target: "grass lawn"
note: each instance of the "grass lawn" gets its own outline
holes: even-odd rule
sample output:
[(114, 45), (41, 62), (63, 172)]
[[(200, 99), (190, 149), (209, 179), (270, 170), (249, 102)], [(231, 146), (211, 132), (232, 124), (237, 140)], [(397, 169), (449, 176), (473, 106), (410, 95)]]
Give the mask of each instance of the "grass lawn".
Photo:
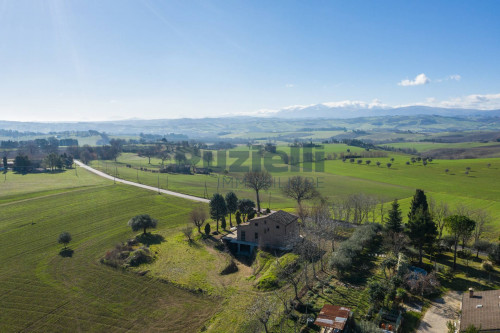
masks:
[[(163, 196), (128, 186), (105, 182), (79, 169), (80, 181), (75, 177), (73, 187), (68, 179), (70, 174), (16, 176), (7, 180), (19, 179), (21, 186), (31, 186), (40, 191), (44, 188), (53, 189), (51, 195), (29, 196), (26, 191), (16, 191), (15, 186), (10, 185), (14, 194), (4, 191), (0, 192), (0, 200), (7, 198), (0, 206), (0, 242), (2, 246), (0, 253), (0, 332), (32, 331), (39, 332), (109, 331), (118, 332), (126, 331), (157, 332), (163, 331), (190, 332), (199, 330), (204, 324), (220, 307), (221, 298), (199, 295), (148, 276), (140, 276), (131, 272), (112, 269), (99, 263), (99, 259), (116, 244), (134, 236), (126, 222), (133, 216), (142, 213), (148, 213), (159, 220), (159, 232), (166, 232), (186, 223), (188, 213), (194, 203), (179, 198)], [(57, 236), (63, 231), (69, 231), (73, 237), (70, 247), (74, 252), (71, 258), (58, 255), (62, 245), (57, 244)], [(88, 179), (87, 184), (81, 179)]]

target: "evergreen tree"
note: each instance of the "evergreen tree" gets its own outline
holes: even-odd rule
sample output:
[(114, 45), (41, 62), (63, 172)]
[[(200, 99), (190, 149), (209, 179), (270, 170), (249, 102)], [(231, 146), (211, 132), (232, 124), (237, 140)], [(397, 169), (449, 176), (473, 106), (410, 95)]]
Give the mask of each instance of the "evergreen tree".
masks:
[(237, 210), (235, 215), (236, 217), (236, 222), (238, 225), (242, 223), (241, 214), (239, 210)]
[(209, 237), (211, 230), (211, 228), (209, 223), (206, 223), (204, 230), (207, 237), (208, 235)]
[(422, 264), (423, 250), (424, 246), (431, 246), (434, 242), (438, 233), (436, 225), (432, 219), (428, 211), (424, 211), (423, 207), (418, 207), (414, 214), (411, 217), (407, 225), (408, 235), (412, 244), (418, 249), (419, 253), (419, 263)]
[(226, 203), (224, 198), (221, 194), (217, 193), (215, 193), (210, 201), (209, 205), (210, 207), (210, 215), (213, 220), (216, 220), (217, 232), (219, 231), (219, 220), (223, 218), (227, 213), (227, 208)]
[(392, 204), (392, 207), (390, 211), (389, 209), (388, 215), (389, 215), (386, 221), (386, 229), (391, 232), (398, 233), (402, 231), (403, 231), (402, 219), (402, 215), (399, 204), (397, 199), (395, 199)]
[(225, 230), (227, 226), (225, 217), (223, 216), (221, 219), (221, 227), (224, 231)]
[(228, 192), (225, 197), (226, 204), (227, 206), (227, 210), (229, 214), (229, 222), (231, 228), (232, 226), (231, 215), (235, 213), (238, 207), (238, 199), (235, 193), (233, 192)]
[(419, 208), (422, 208), (423, 213), (427, 213), (429, 209), (427, 199), (425, 195), (423, 190), (419, 189), (417, 189), (415, 194), (413, 197), (408, 215), (409, 220), (413, 219), (412, 218), (416, 213)]

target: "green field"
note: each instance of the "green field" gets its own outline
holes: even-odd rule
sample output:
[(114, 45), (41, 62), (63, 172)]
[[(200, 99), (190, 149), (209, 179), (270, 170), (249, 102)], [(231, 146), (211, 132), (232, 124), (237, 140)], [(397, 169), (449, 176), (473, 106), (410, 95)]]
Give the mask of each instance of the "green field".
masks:
[[(187, 215), (194, 203), (174, 197), (160, 196), (152, 192), (102, 180), (80, 169), (79, 176), (69, 173), (21, 176), (8, 174), (8, 180), (0, 186), (0, 241), (2, 248), (0, 255), (0, 332), (73, 332), (77, 331), (150, 332), (175, 331), (189, 332), (198, 331), (203, 325), (219, 308), (220, 298), (213, 296), (202, 296), (173, 286), (158, 279), (110, 268), (99, 263), (99, 259), (117, 243), (135, 236), (126, 223), (131, 216), (147, 212), (159, 220), (159, 231), (166, 233), (187, 222)], [(72, 257), (63, 257), (59, 255), (60, 246), (57, 242), (57, 236), (63, 231), (71, 232), (73, 239), (69, 247), (75, 251)], [(24, 189), (16, 192), (16, 184), (21, 184)], [(36, 194), (27, 194), (31, 187)], [(48, 195), (44, 188), (52, 189)]]
[[(314, 171), (316, 166), (306, 163), (300, 163), (300, 172), (272, 172), (275, 182), (270, 190), (261, 194), (262, 206), (267, 207), (271, 201), (270, 209), (294, 209), (295, 202), (283, 196), (280, 189), (290, 176), (299, 175), (310, 177), (318, 186), (321, 193), (330, 200), (340, 199), (354, 193), (364, 193), (372, 195), (388, 202), (396, 198), (403, 200), (402, 209), (406, 208), (416, 188), (421, 188), (438, 201), (446, 202), (452, 208), (465, 205), (472, 209), (485, 209), (492, 215), (495, 233), (488, 236), (495, 239), (500, 231), (500, 158), (456, 160), (434, 160), (425, 167), (419, 162), (414, 164), (406, 165), (412, 156), (399, 153), (390, 153), (387, 157), (375, 158), (363, 158), (362, 164), (343, 162), (339, 159), (324, 161), (324, 172), (303, 172), (303, 168), (308, 166)], [(147, 158), (131, 154), (122, 154), (116, 163), (111, 161), (93, 161), (91, 165), (110, 174), (117, 172), (119, 177), (157, 187), (159, 181), (160, 187), (171, 190), (203, 197), (207, 188), (208, 198), (217, 191), (224, 193), (233, 190), (240, 197), (254, 198), (254, 193), (241, 185), (242, 172), (231, 172), (224, 174), (216, 173), (209, 175), (157, 174), (125, 167), (126, 164), (158, 170), (161, 161), (152, 158), (149, 166)], [(358, 147), (349, 147), (343, 144), (326, 144), (322, 150), (325, 155), (345, 152), (348, 148), (352, 153), (365, 151)], [(234, 152), (249, 152), (247, 146), (240, 146), (233, 149)], [(291, 149), (287, 146), (279, 146), (277, 150), (289, 153)], [(278, 168), (284, 166), (276, 155), (273, 160)], [(228, 170), (236, 158), (228, 158), (226, 165)], [(242, 166), (251, 166), (251, 160), (246, 160)], [(368, 159), (373, 162), (369, 165), (364, 163)], [(469, 174), (465, 173), (467, 167), (471, 168)], [(392, 162), (391, 169), (385, 165)], [(381, 163), (380, 167), (376, 165), (377, 160)], [(217, 165), (216, 157), (212, 165)]]
[(452, 143), (430, 142), (400, 142), (396, 143), (388, 143), (383, 145), (385, 145), (397, 148), (414, 148), (419, 152), (423, 152), (428, 151), (433, 149), (452, 148), (450, 149), (457, 148), (469, 148), (489, 146), (494, 145), (498, 145), (498, 142), (490, 142), (486, 143), (478, 142), (470, 142)]

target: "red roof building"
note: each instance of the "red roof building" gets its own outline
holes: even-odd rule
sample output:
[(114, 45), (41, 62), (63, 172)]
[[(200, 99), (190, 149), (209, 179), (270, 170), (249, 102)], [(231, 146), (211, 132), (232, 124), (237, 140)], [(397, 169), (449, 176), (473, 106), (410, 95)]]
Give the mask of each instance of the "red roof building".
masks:
[(347, 328), (348, 324), (351, 314), (351, 309), (344, 307), (327, 304), (326, 303), (321, 310), (314, 323), (314, 324), (323, 328), (321, 332), (326, 333), (339, 333), (344, 332)]

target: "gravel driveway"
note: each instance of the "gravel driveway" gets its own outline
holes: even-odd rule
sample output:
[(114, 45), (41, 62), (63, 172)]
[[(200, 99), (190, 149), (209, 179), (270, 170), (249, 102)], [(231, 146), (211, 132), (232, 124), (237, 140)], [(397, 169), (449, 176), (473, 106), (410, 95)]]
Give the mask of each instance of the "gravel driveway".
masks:
[(441, 298), (435, 299), (432, 303), (431, 307), (427, 310), (423, 318), (417, 331), (417, 333), (443, 333), (447, 332), (446, 322), (450, 320), (456, 320), (458, 317), (458, 312), (460, 308), (462, 293), (454, 291), (450, 291)]

